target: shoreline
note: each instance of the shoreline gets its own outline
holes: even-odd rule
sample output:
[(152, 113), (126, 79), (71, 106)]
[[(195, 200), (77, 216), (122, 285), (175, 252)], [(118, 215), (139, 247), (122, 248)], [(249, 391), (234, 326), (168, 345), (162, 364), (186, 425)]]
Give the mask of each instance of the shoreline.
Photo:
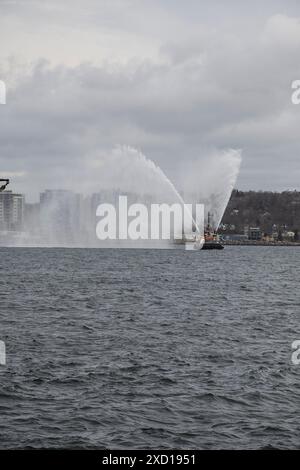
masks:
[(235, 241), (231, 240), (221, 241), (220, 239), (220, 243), (225, 246), (275, 246), (286, 247), (284, 246), (293, 247), (300, 247), (300, 242), (288, 242), (284, 241), (278, 242), (256, 241), (248, 240), (250, 241)]

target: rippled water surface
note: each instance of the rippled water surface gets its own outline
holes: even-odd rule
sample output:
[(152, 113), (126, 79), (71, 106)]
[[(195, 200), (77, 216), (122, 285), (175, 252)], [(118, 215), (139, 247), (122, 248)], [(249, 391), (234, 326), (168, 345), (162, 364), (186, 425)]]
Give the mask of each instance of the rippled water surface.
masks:
[(30, 249), (1, 248), (0, 301), (0, 339), (6, 343), (7, 366), (0, 366), (0, 448), (61, 448), (178, 449), (300, 447), (300, 367), (291, 363), (291, 343), (300, 337), (300, 247), (227, 247), (222, 251), (188, 252), (177, 250), (130, 250)]

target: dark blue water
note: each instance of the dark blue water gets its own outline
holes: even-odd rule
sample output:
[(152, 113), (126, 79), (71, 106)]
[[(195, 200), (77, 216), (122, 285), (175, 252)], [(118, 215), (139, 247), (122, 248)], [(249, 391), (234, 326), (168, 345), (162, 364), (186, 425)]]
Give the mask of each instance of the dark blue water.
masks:
[(182, 449), (300, 447), (300, 367), (291, 363), (291, 343), (300, 337), (300, 249), (287, 247), (226, 247), (223, 251), (189, 252), (179, 251), (48, 249), (1, 248), (0, 302), (0, 340), (5, 341), (7, 350), (7, 365), (0, 368), (0, 448), (57, 448)]

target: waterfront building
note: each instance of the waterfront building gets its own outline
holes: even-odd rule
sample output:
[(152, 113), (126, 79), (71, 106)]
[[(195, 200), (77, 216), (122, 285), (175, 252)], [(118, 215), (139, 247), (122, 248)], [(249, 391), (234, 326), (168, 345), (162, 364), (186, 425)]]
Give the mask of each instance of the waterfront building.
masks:
[(15, 193), (9, 190), (5, 190), (7, 191), (0, 192), (0, 231), (22, 231), (24, 223), (24, 211), (25, 199), (24, 195)]

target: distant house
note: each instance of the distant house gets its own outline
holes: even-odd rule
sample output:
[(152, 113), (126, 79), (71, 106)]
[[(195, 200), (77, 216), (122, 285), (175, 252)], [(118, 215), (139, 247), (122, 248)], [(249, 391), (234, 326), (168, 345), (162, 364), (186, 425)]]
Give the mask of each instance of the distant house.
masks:
[(258, 227), (249, 227), (248, 234), (248, 239), (251, 240), (257, 241), (262, 239), (262, 233), (260, 228)]
[(293, 231), (285, 231), (287, 232), (283, 232), (282, 235), (283, 240), (292, 241), (295, 239), (295, 232)]

